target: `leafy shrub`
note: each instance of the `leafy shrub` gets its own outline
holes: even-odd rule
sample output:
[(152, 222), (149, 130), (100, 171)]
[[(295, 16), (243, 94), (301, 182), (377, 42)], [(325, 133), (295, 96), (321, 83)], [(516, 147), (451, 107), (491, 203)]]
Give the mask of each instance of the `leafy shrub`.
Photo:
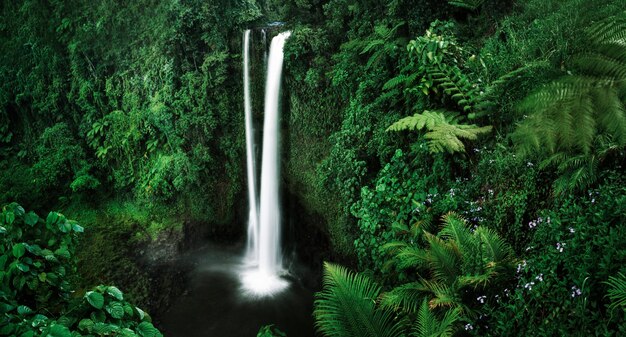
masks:
[(150, 322), (150, 317), (140, 309), (133, 306), (124, 300), (123, 294), (118, 288), (111, 286), (98, 286), (84, 294), (82, 298), (74, 298), (74, 290), (71, 283), (76, 277), (75, 250), (78, 233), (83, 233), (83, 228), (75, 222), (56, 212), (50, 212), (45, 220), (39, 217), (33, 212), (26, 213), (22, 207), (14, 203), (3, 207), (0, 219), (0, 235), (2, 239), (0, 247), (0, 312), (4, 316), (0, 322), (0, 334), (25, 337), (44, 336), (64, 337), (77, 336), (106, 336), (115, 335), (129, 337), (162, 337), (160, 333)]
[(626, 193), (623, 174), (614, 174), (613, 178), (607, 180), (600, 188), (591, 190), (583, 197), (570, 196), (561, 200), (555, 208), (541, 213), (538, 218), (526, 224), (526, 232), (532, 239), (525, 251), (525, 258), (518, 267), (518, 281), (515, 289), (509, 287), (489, 301), (492, 306), (490, 316), (479, 330), (488, 335), (514, 334), (522, 336), (530, 334), (603, 336), (620, 335), (626, 332), (626, 315), (622, 312), (613, 313), (608, 310), (609, 302), (607, 295), (609, 287), (605, 282), (619, 272), (624, 273), (626, 260), (626, 244), (622, 238), (626, 229), (625, 207)]
[(446, 164), (440, 165), (441, 157), (433, 163), (423, 160), (428, 150), (424, 143), (413, 146), (410, 152), (406, 154), (401, 150), (397, 150), (390, 162), (383, 167), (371, 187), (366, 186), (361, 189), (361, 199), (354, 203), (351, 209), (352, 214), (358, 219), (359, 232), (354, 244), (361, 267), (370, 269), (378, 273), (383, 271), (387, 257), (382, 248), (385, 244), (394, 240), (397, 228), (411, 227), (420, 220), (427, 222), (448, 211), (443, 204), (447, 203), (445, 193), (438, 193), (446, 187), (447, 179)]

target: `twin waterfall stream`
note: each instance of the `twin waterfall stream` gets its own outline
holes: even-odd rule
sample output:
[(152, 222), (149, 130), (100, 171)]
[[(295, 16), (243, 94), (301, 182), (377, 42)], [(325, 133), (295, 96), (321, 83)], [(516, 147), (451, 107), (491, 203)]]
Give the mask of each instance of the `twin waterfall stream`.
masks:
[[(245, 254), (242, 259), (241, 246), (214, 242), (186, 254), (176, 263), (190, 268), (184, 275), (185, 293), (179, 297), (160, 320), (160, 327), (168, 337), (255, 336), (262, 326), (273, 324), (290, 336), (311, 337), (315, 335), (312, 315), (313, 307), (313, 291), (302, 282), (317, 277), (307, 272), (307, 267), (292, 258), (283, 262), (281, 243), (281, 208), (279, 203), (280, 139), (280, 91), (283, 57), (283, 47), (290, 33), (286, 32), (279, 34), (272, 39), (269, 55), (266, 59), (259, 57), (251, 58), (251, 48), (265, 43), (251, 44), (252, 31), (246, 31), (244, 35), (243, 52), (244, 92), (248, 193), (249, 202), (248, 237)], [(252, 100), (256, 91), (252, 91), (254, 79), (261, 79), (265, 74), (263, 63), (267, 63), (267, 75), (265, 85), (264, 115), (262, 148), (259, 180), (255, 144), (253, 110)], [(288, 261), (290, 273), (282, 265)]]
[(283, 57), (283, 47), (291, 32), (282, 32), (272, 39), (267, 67), (267, 77), (265, 89), (263, 137), (262, 159), (260, 187), (260, 194), (257, 194), (257, 186), (252, 101), (250, 90), (250, 30), (245, 30), (244, 35), (243, 52), (244, 96), (247, 166), (248, 194), (249, 202), (248, 237), (244, 265), (244, 270), (241, 277), (244, 292), (252, 296), (261, 296), (270, 295), (280, 291), (288, 286), (288, 282), (280, 277), (284, 272), (282, 268), (282, 258), (280, 238), (281, 232), (281, 224), (279, 200), (280, 142), (280, 89), (282, 77)]

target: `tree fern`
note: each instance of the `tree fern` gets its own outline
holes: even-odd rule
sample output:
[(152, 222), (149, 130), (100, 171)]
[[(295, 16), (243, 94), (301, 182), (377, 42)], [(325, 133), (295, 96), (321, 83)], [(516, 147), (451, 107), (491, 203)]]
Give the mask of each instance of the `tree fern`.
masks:
[(426, 129), (425, 137), (428, 141), (429, 148), (431, 153), (447, 152), (452, 153), (465, 151), (465, 147), (462, 140), (476, 140), (479, 135), (487, 133), (491, 131), (491, 126), (480, 127), (473, 124), (469, 125), (459, 123), (459, 115), (453, 112), (445, 111), (427, 111), (403, 118), (388, 127), (387, 131), (418, 130)]
[(607, 149), (606, 142), (602, 139), (609, 139), (612, 144), (609, 148), (620, 148), (626, 145), (626, 50), (626, 13), (595, 24), (586, 31), (589, 41), (590, 51), (575, 56), (572, 61), (573, 73), (545, 86), (525, 99), (518, 108), (528, 116), (511, 136), (522, 154), (538, 154), (545, 158), (542, 167), (552, 166), (556, 168), (561, 177), (555, 182), (555, 193), (562, 193), (589, 186), (597, 177), (597, 169), (612, 151)]
[(343, 267), (325, 263), (324, 267), (323, 290), (316, 294), (314, 315), (316, 319), (316, 325), (321, 333), (327, 336), (381, 337), (386, 336), (402, 336), (403, 326), (402, 322), (395, 319), (392, 310), (377, 307), (376, 300), (380, 292), (381, 287), (362, 275), (350, 273)]

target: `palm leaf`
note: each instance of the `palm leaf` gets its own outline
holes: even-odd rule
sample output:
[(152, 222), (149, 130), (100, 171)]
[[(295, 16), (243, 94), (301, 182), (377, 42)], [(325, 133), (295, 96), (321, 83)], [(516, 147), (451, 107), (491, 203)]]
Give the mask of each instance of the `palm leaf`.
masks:
[(610, 276), (608, 281), (606, 283), (609, 287), (607, 295), (611, 299), (610, 309), (614, 309), (618, 307), (626, 308), (626, 277), (622, 273), (618, 273), (617, 277)]
[(426, 300), (424, 300), (420, 308), (418, 315), (418, 319), (413, 330), (412, 336), (419, 337), (445, 337), (452, 336), (456, 330), (454, 326), (460, 319), (460, 311), (457, 309), (448, 310), (441, 321), (438, 320), (434, 313), (430, 311)]
[(375, 301), (380, 292), (380, 286), (361, 275), (352, 273), (340, 266), (324, 263), (323, 291), (316, 293), (314, 314), (316, 321), (316, 325), (320, 332), (327, 336), (381, 337), (392, 336), (403, 336), (403, 322), (394, 319), (393, 311), (383, 308), (377, 308)]

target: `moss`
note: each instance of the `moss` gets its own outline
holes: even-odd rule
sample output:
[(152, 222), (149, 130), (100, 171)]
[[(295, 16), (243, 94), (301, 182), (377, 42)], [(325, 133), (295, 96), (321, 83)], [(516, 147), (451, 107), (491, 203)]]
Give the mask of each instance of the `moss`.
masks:
[(82, 279), (82, 287), (88, 288), (98, 284), (114, 284), (124, 289), (130, 299), (142, 306), (148, 307), (151, 299), (150, 288), (150, 274), (141, 258), (141, 248), (156, 240), (163, 232), (182, 232), (182, 221), (177, 221), (175, 217), (162, 217), (149, 212), (144, 208), (130, 202), (116, 201), (111, 201), (104, 204), (98, 205), (98, 209), (86, 208), (84, 204), (71, 206), (65, 211), (68, 216), (75, 219), (85, 227), (85, 234), (80, 241), (77, 253), (79, 269)]

